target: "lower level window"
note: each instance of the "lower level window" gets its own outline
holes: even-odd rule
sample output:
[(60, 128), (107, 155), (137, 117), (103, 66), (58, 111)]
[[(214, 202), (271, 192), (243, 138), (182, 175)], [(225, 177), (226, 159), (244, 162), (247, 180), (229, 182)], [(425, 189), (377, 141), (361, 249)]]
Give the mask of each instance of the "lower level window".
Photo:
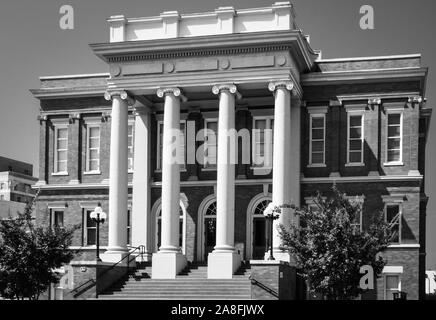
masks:
[(84, 245), (96, 245), (96, 229), (97, 227), (95, 221), (92, 220), (90, 216), (93, 210), (89, 209), (90, 210), (85, 210), (84, 223)]
[(65, 212), (56, 210), (52, 212), (52, 226), (63, 227), (64, 225), (64, 213)]
[(389, 224), (391, 231), (392, 236), (391, 241), (393, 243), (400, 243), (401, 241), (401, 209), (400, 205), (396, 204), (392, 204), (394, 205), (387, 205), (386, 208), (386, 222), (389, 223)]
[(394, 293), (398, 293), (401, 290), (400, 285), (400, 279), (399, 275), (386, 275), (385, 278), (385, 300), (393, 300), (394, 296)]

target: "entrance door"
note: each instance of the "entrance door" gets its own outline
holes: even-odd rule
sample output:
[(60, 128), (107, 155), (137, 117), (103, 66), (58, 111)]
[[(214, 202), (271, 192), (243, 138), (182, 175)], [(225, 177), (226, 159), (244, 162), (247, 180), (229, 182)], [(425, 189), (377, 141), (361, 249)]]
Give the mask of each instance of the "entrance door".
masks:
[(213, 201), (206, 209), (204, 215), (204, 251), (204, 255), (203, 257), (204, 261), (207, 261), (208, 255), (211, 251), (212, 252), (216, 244), (216, 201)]
[(253, 220), (253, 248), (252, 257), (254, 260), (263, 259), (266, 251), (267, 251), (267, 240), (266, 238), (267, 234), (266, 230), (267, 226), (266, 219), (263, 217), (254, 217)]

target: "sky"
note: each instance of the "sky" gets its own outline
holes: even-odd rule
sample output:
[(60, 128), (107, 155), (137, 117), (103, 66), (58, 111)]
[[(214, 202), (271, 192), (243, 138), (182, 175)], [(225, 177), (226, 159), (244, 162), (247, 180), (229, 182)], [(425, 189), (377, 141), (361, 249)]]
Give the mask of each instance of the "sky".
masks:
[[(181, 13), (212, 11), (221, 6), (232, 6), (237, 9), (270, 6), (275, 0), (161, 0), (157, 1), (144, 0), (2, 0), (0, 4), (0, 155), (34, 164), (34, 176), (38, 175), (38, 168), (39, 102), (30, 95), (29, 88), (39, 88), (38, 76), (108, 72), (106, 64), (94, 55), (88, 45), (109, 41), (109, 30), (106, 18), (112, 15), (123, 14), (128, 17), (154, 16), (169, 10), (177, 10)], [(298, 24), (305, 34), (310, 34), (312, 48), (322, 50), (323, 58), (353, 57), (421, 53), (423, 66), (430, 67), (426, 95), (428, 107), (432, 107), (436, 100), (436, 42), (433, 37), (436, 30), (436, 20), (433, 15), (436, 11), (436, 0), (293, 0)], [(426, 159), (427, 166), (426, 189), (430, 198), (427, 213), (427, 269), (436, 269), (436, 217), (436, 127), (436, 117), (430, 127)], [(375, 30), (362, 30), (359, 26), (360, 15), (359, 10), (364, 5), (372, 5), (375, 13)], [(71, 5), (74, 10), (74, 30), (63, 30), (59, 27), (60, 9), (64, 5)]]

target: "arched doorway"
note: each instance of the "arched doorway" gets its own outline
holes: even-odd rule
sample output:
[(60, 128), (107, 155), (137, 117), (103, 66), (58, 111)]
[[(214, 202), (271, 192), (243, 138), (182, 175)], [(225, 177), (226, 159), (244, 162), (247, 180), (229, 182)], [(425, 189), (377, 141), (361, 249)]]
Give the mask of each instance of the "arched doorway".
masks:
[[(154, 233), (153, 231), (154, 237), (154, 251), (157, 252), (161, 244), (161, 229), (162, 231), (161, 220), (162, 206), (161, 199), (158, 199), (153, 206), (151, 212), (154, 219)], [(179, 219), (179, 245), (181, 248), (183, 254), (185, 254), (185, 250), (186, 246), (185, 242), (186, 236), (186, 206), (183, 200), (180, 200), (179, 213), (180, 218)]]
[(247, 209), (247, 240), (246, 244), (247, 250), (247, 259), (263, 259), (268, 248), (268, 244), (270, 240), (268, 231), (269, 229), (269, 221), (266, 220), (263, 214), (264, 210), (272, 200), (271, 194), (266, 195), (264, 194), (259, 194), (252, 199)]
[(198, 232), (197, 261), (207, 261), (208, 254), (213, 251), (216, 244), (216, 199), (215, 195), (210, 195), (203, 200), (199, 207), (198, 218)]

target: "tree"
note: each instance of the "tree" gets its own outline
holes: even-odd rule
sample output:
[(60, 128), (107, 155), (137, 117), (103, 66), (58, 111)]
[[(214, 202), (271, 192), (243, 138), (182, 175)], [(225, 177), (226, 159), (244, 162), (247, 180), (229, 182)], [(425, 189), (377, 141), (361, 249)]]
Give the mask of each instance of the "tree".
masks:
[(313, 203), (316, 208), (306, 207), (295, 209), (300, 221), (300, 226), (293, 225), (289, 227), (279, 226), (279, 232), (284, 244), (295, 257), (303, 276), (309, 285), (309, 292), (321, 294), (328, 300), (344, 300), (354, 298), (365, 291), (359, 287), (359, 282), (362, 276), (359, 271), (362, 266), (369, 265), (373, 268), (375, 276), (379, 276), (386, 262), (379, 253), (386, 249), (392, 236), (389, 225), (385, 222), (383, 212), (375, 212), (368, 227), (362, 230), (357, 222), (363, 207), (361, 202), (349, 200), (347, 196), (339, 191), (336, 186), (333, 186), (333, 195), (329, 198), (323, 198), (319, 191)]
[(56, 226), (46, 226), (48, 227), (35, 226), (32, 217), (35, 202), (37, 197), (33, 200), (35, 201), (27, 203), (23, 213), (18, 213), (18, 217), (0, 221), (0, 295), (5, 298), (23, 300), (26, 298), (32, 300), (37, 300), (42, 292), (43, 293), (51, 283), (55, 283), (59, 281), (59, 276), (54, 270), (71, 261), (75, 253), (68, 248), (71, 245), (74, 232), (78, 226), (74, 226), (70, 228), (63, 228)]

